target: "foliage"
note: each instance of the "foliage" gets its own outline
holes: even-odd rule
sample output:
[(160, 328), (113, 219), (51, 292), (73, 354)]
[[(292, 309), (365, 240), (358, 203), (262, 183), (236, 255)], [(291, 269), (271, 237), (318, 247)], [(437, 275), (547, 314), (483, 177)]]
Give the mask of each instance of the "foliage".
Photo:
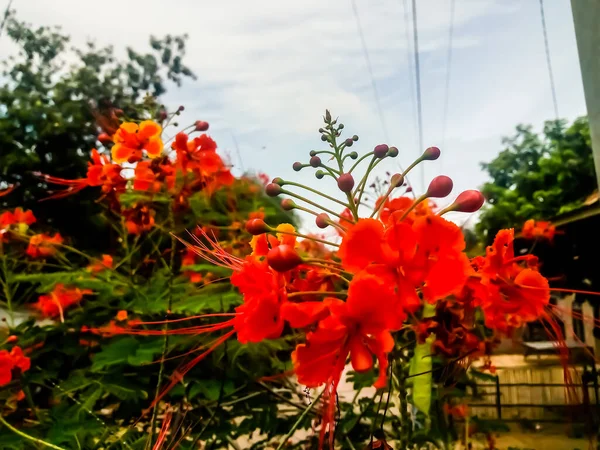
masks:
[(509, 227), (520, 227), (528, 219), (548, 220), (559, 214), (565, 213), (580, 206), (587, 196), (597, 187), (594, 168), (588, 119), (582, 116), (567, 127), (564, 121), (547, 121), (541, 136), (535, 133), (530, 126), (518, 125), (516, 134), (512, 137), (503, 139), (504, 150), (491, 162), (482, 165), (492, 180), (484, 185), (482, 191), (490, 204), (480, 214), (480, 220), (476, 227), (478, 235), (489, 244), (498, 230)]
[[(38, 202), (48, 195), (48, 185), (35, 176), (36, 172), (67, 178), (77, 178), (85, 173), (89, 149), (96, 146), (99, 128), (109, 124), (108, 119), (114, 104), (128, 116), (138, 117), (140, 107), (152, 106), (157, 111), (154, 99), (165, 92), (169, 84), (179, 85), (186, 78), (195, 77), (183, 62), (186, 36), (168, 36), (150, 39), (151, 52), (140, 53), (128, 47), (126, 59), (118, 59), (112, 47), (98, 48), (92, 41), (82, 48), (70, 47), (69, 38), (56, 27), (34, 27), (18, 20), (11, 14), (6, 22), (4, 39), (9, 38), (17, 46), (17, 52), (3, 61), (3, 79), (0, 86), (0, 187), (18, 184), (18, 194), (3, 199), (7, 207), (21, 206), (33, 209), (51, 225), (72, 237), (80, 248), (103, 249), (109, 238), (101, 209), (88, 192), (76, 198), (70, 197), (52, 202)], [(81, 218), (77, 221), (71, 220), (71, 212), (76, 209)]]

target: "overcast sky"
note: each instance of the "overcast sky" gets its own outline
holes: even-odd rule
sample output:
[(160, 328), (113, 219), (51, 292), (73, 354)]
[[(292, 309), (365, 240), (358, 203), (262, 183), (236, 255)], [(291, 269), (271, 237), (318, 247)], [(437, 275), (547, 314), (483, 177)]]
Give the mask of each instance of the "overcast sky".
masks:
[[(325, 107), (340, 117), (349, 133), (361, 136), (357, 150), (367, 150), (386, 141), (350, 0), (255, 1), (141, 0), (16, 0), (13, 4), (19, 17), (36, 25), (61, 25), (76, 45), (91, 39), (121, 49), (128, 46), (145, 51), (149, 34), (189, 34), (186, 62), (198, 76), (197, 81), (187, 81), (181, 89), (171, 89), (164, 99), (167, 106), (185, 105), (186, 111), (181, 123), (198, 119), (210, 122), (212, 135), (237, 168), (266, 172), (269, 176), (298, 177), (305, 182), (317, 182), (308, 171), (295, 174), (291, 169), (292, 161), (307, 161), (309, 150), (322, 148), (318, 132)], [(421, 65), (424, 146), (439, 145), (444, 155), (441, 162), (429, 163), (424, 175), (428, 181), (441, 170), (455, 180), (455, 194), (466, 188), (475, 188), (487, 180), (478, 163), (491, 160), (501, 149), (500, 137), (512, 134), (517, 123), (529, 123), (540, 129), (544, 120), (554, 118), (543, 40), (538, 0), (456, 0), (453, 48), (446, 137), (442, 148), (450, 0), (418, 0), (418, 23)], [(400, 148), (400, 163), (405, 166), (423, 151), (418, 148), (406, 45), (412, 54), (412, 41), (407, 44), (403, 0), (356, 0), (389, 136), (389, 144)], [(569, 0), (551, 0), (544, 2), (560, 115), (570, 120), (586, 112)], [(236, 156), (233, 134), (239, 144), (241, 160)], [(413, 183), (419, 186), (421, 176), (414, 176)], [(395, 172), (397, 163), (392, 161), (388, 167)]]

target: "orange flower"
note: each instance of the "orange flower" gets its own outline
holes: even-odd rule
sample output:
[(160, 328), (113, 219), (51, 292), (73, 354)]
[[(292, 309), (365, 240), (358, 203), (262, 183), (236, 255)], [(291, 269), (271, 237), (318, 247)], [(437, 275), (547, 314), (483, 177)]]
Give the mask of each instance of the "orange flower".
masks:
[(30, 369), (30, 359), (24, 355), (22, 350), (19, 346), (14, 346), (10, 353), (6, 350), (0, 350), (0, 386), (3, 386), (9, 383), (12, 379), (14, 369), (18, 369), (21, 373)]
[(521, 234), (526, 239), (533, 239), (544, 238), (552, 241), (556, 232), (555, 226), (549, 222), (545, 221), (535, 221), (532, 219), (525, 221)]
[(103, 271), (107, 269), (111, 269), (114, 263), (112, 255), (103, 254), (101, 261), (96, 261), (89, 265), (87, 269), (93, 273), (98, 273)]
[(64, 311), (71, 306), (80, 302), (84, 295), (93, 293), (88, 289), (82, 289), (75, 287), (66, 287), (62, 284), (57, 284), (50, 293), (39, 296), (38, 300), (33, 307), (40, 311), (44, 317), (54, 318), (59, 316), (64, 320)]
[(163, 143), (161, 137), (162, 127), (153, 121), (147, 120), (138, 124), (131, 122), (123, 122), (113, 137), (114, 145), (111, 150), (113, 160), (118, 163), (128, 162), (132, 163), (141, 160), (143, 150), (151, 158), (155, 158), (161, 155), (163, 148)]
[(127, 320), (128, 316), (128, 312), (125, 310), (119, 310), (116, 316), (117, 321), (123, 321)]
[(63, 237), (58, 233), (56, 233), (52, 236), (45, 234), (37, 234), (31, 237), (26, 252), (27, 255), (33, 258), (46, 258), (54, 255), (56, 251), (55, 246), (63, 243)]

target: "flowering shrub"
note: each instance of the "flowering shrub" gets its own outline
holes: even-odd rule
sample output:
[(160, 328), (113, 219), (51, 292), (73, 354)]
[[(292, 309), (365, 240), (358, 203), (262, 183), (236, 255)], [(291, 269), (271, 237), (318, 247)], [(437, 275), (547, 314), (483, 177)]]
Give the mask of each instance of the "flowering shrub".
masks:
[[(204, 440), (218, 446), (236, 445), (235, 438), (253, 439), (253, 448), (283, 447), (298, 428), (314, 428), (302, 441), (311, 447), (333, 448), (337, 441), (347, 449), (370, 442), (368, 448), (404, 448), (429, 440), (427, 431), (417, 433), (410, 413), (430, 416), (434, 373), (438, 367), (465, 366), (479, 358), (493, 372), (489, 356), (502, 336), (509, 336), (529, 321), (545, 321), (554, 339), (563, 340), (549, 307), (550, 288), (533, 255), (514, 255), (514, 230), (501, 230), (483, 257), (467, 258), (462, 229), (442, 216), (449, 212), (475, 213), (485, 201), (479, 191), (464, 191), (442, 209), (431, 200), (449, 197), (454, 184), (447, 176), (434, 177), (425, 193), (417, 196), (408, 184), (407, 176), (416, 165), (439, 158), (440, 150), (431, 146), (403, 172), (391, 175), (373, 205), (364, 200), (372, 171), (387, 159), (396, 157), (400, 151), (383, 143), (361, 156), (352, 149), (359, 137), (341, 138), (344, 126), (326, 112), (320, 138), (330, 148), (311, 151), (308, 163), (293, 163), (294, 171), (314, 168), (316, 179), (333, 178), (341, 195), (329, 195), (316, 188), (276, 177), (263, 189), (261, 181), (234, 177), (217, 151), (216, 143), (205, 133), (193, 138), (182, 132), (163, 142), (162, 131), (176, 114), (164, 117), (163, 124), (151, 120), (123, 121), (112, 136), (98, 137), (108, 151), (93, 150), (85, 179), (68, 180), (40, 174), (47, 182), (66, 187), (52, 197), (71, 195), (85, 188), (98, 188), (116, 237), (113, 252), (91, 257), (70, 246), (59, 233), (29, 231), (36, 220), (30, 212), (16, 211), (2, 219), (4, 276), (7, 308), (12, 312), (17, 301), (51, 320), (52, 326), (36, 325), (32, 319), (10, 330), (30, 353), (31, 360), (6, 351), (4, 377), (11, 381), (13, 367), (31, 409), (11, 418), (28, 440), (46, 438), (54, 445), (174, 448)], [(312, 215), (322, 235), (301, 234), (294, 223), (294, 209)], [(341, 399), (337, 391), (349, 363), (356, 395), (352, 401)], [(52, 411), (29, 427), (27, 415), (41, 415), (40, 408)], [(375, 387), (376, 395), (356, 401), (361, 389)], [(400, 414), (390, 416), (388, 409), (392, 392)], [(196, 132), (205, 132), (209, 124), (200, 121), (189, 127)], [(302, 388), (311, 400), (304, 405)], [(284, 196), (279, 205), (271, 199)], [(321, 206), (321, 200), (338, 207)]]

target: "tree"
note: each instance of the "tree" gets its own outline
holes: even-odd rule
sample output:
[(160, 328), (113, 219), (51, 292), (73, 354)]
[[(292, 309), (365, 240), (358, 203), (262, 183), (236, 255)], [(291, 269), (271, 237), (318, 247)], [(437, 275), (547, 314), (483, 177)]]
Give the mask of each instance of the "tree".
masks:
[(499, 229), (510, 227), (520, 227), (526, 219), (550, 219), (559, 214), (565, 213), (580, 206), (585, 198), (593, 192), (596, 187), (596, 182), (588, 121), (586, 117), (579, 117), (568, 128), (565, 121), (546, 121), (542, 136), (533, 132), (531, 126), (520, 125), (516, 127), (517, 132), (512, 138), (504, 138), (502, 142), (505, 148), (492, 162), (482, 164), (482, 168), (488, 172), (492, 181), (484, 184), (482, 190), (489, 203), (481, 214), (476, 230), (481, 239), (489, 242)]
[(90, 150), (96, 146), (101, 122), (105, 127), (109, 122), (101, 117), (109, 115), (113, 107), (121, 109), (126, 117), (136, 117), (135, 111), (152, 100), (146, 94), (156, 97), (166, 93), (168, 81), (180, 85), (183, 79), (195, 76), (183, 63), (186, 36), (167, 36), (162, 39), (150, 38), (151, 52), (143, 54), (127, 47), (127, 60), (116, 59), (112, 47), (98, 48), (91, 41), (83, 48), (69, 47), (69, 37), (63, 34), (58, 27), (33, 27), (17, 20), (10, 12), (6, 25), (6, 36), (18, 46), (18, 54), (3, 61), (3, 83), (0, 87), (0, 188), (18, 184), (18, 191), (1, 199), (7, 207), (22, 206), (33, 209), (56, 227), (66, 231), (79, 246), (101, 248), (107, 240), (100, 239), (106, 229), (100, 219), (100, 208), (90, 195), (71, 197), (52, 202), (38, 202), (48, 195), (48, 187), (35, 173), (51, 174), (68, 179), (84, 176)]

